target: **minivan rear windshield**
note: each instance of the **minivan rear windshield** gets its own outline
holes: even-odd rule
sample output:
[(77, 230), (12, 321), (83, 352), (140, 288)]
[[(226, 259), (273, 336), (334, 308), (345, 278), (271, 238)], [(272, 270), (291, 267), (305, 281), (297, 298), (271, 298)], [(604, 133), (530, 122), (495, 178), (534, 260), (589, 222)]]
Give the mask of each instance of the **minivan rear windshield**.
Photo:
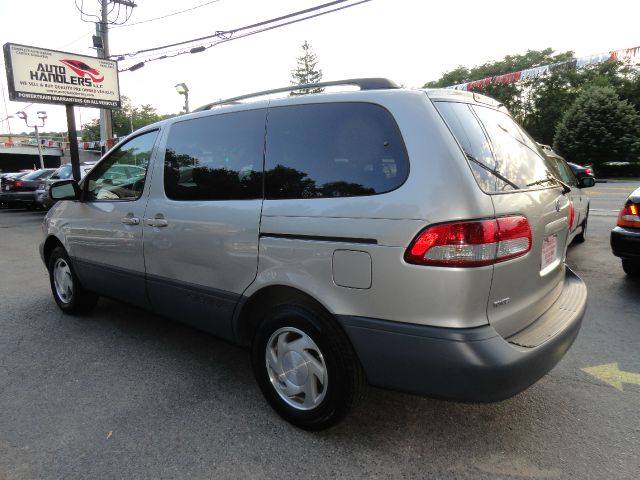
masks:
[(475, 178), (482, 190), (488, 193), (501, 192), (533, 188), (542, 188), (559, 185), (543, 158), (537, 145), (529, 136), (509, 115), (491, 108), (463, 103), (438, 101), (435, 105), (463, 149)]

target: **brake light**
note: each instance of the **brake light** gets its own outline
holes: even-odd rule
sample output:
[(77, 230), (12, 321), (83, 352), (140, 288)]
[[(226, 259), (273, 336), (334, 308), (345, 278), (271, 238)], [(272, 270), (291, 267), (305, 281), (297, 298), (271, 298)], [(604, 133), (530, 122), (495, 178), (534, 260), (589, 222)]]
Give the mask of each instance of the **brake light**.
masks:
[(586, 168), (585, 171), (586, 174), (591, 174), (592, 172), (593, 171), (589, 168)]
[(619, 214), (618, 219), (617, 225), (623, 227), (640, 228), (640, 214), (639, 216), (640, 209), (637, 204), (633, 204), (630, 200), (621, 210)]
[(22, 182), (18, 181), (16, 181), (14, 185), (16, 187), (20, 187), (22, 186)]
[(572, 231), (575, 218), (575, 209), (573, 201), (569, 201), (569, 215), (568, 219), (569, 223), (569, 231)]
[(405, 260), (411, 264), (469, 267), (489, 265), (524, 255), (531, 250), (532, 238), (531, 230), (528, 220), (521, 215), (487, 220), (448, 223), (429, 227), (420, 233), (410, 245), (405, 253)]

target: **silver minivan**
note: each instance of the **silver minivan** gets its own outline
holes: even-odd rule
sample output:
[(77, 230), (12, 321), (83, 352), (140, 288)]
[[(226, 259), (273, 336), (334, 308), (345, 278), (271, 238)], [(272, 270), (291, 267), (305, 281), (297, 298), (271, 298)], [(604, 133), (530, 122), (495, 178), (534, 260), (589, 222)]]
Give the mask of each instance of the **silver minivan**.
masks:
[[(335, 92), (240, 103), (247, 96), (207, 105), (198, 111), (140, 129), (105, 156), (81, 182), (63, 181), (51, 186), (51, 197), (60, 200), (44, 219), (41, 256), (49, 271), (53, 296), (62, 311), (73, 314), (94, 308), (99, 295), (119, 299), (192, 325), (250, 349), (255, 377), (268, 402), (283, 418), (304, 429), (319, 430), (338, 422), (361, 397), (366, 384), (449, 399), (486, 402), (509, 398), (534, 383), (559, 361), (577, 336), (586, 306), (586, 285), (564, 264), (569, 232), (569, 191), (548, 168), (540, 148), (497, 102), (479, 94), (447, 90), (407, 90), (383, 79), (363, 79), (314, 85), (356, 84), (360, 91)], [(130, 178), (113, 181), (113, 170), (132, 172)]]

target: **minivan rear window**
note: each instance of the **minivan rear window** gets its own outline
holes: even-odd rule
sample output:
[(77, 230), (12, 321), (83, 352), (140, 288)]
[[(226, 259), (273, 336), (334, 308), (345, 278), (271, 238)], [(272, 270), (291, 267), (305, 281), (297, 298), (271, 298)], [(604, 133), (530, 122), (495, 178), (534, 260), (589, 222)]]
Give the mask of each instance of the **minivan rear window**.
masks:
[(451, 102), (435, 102), (436, 106), (460, 144), (467, 157), (469, 164), (478, 183), (482, 190), (488, 193), (552, 186), (558, 184), (535, 143), (521, 127), (507, 114), (487, 107)]
[(290, 199), (363, 196), (388, 192), (401, 186), (408, 176), (409, 166), (408, 155), (397, 124), (389, 112), (381, 106), (369, 103), (341, 102), (273, 107), (269, 109), (267, 125), (265, 194), (267, 199)]

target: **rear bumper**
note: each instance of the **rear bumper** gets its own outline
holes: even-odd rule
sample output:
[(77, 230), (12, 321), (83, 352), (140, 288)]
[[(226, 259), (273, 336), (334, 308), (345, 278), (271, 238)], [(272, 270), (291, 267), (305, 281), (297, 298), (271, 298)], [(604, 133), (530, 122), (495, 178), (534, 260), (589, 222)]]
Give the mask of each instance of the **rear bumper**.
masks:
[(0, 193), (0, 202), (29, 203), (35, 203), (36, 199), (36, 195), (35, 191), (28, 191), (26, 192), (12, 192)]
[(613, 254), (619, 257), (627, 259), (635, 259), (640, 260), (640, 229), (635, 229), (619, 227), (615, 227), (611, 232), (610, 241)]
[(349, 337), (372, 385), (424, 395), (457, 400), (487, 402), (503, 400), (516, 394), (533, 384), (555, 366), (571, 346), (579, 331), (586, 307), (586, 286), (580, 278), (567, 268), (564, 289), (558, 300), (538, 319), (523, 331), (506, 340), (489, 325), (466, 329), (441, 328), (359, 317), (338, 317)]

